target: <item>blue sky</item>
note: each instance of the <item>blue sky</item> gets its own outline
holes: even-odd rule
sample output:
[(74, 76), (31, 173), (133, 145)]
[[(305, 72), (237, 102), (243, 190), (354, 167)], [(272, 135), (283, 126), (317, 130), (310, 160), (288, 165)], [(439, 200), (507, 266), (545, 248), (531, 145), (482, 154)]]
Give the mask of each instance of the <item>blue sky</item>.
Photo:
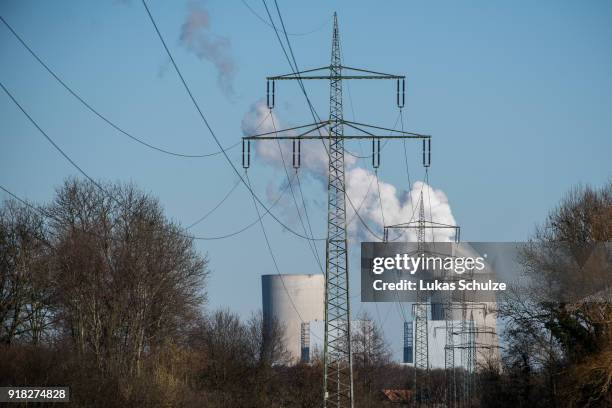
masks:
[[(600, 186), (611, 176), (612, 73), (612, 3), (603, 1), (434, 2), (278, 1), (289, 32), (311, 34), (289, 37), (301, 69), (329, 64), (332, 12), (339, 13), (342, 47), (346, 65), (407, 75), (406, 129), (434, 135), (431, 186), (445, 191), (465, 241), (509, 241), (526, 239), (567, 190), (580, 182)], [(77, 1), (45, 2), (2, 0), (0, 14), (63, 79), (101, 112), (139, 137), (167, 149), (185, 152), (211, 152), (217, 149), (173, 71), (140, 1)], [(110, 128), (76, 101), (29, 55), (4, 26), (0, 24), (0, 80), (59, 145), (94, 178), (113, 181), (131, 181), (160, 198), (169, 216), (187, 226), (215, 205), (237, 180), (222, 157), (183, 160), (146, 149)], [(189, 3), (151, 0), (148, 4), (190, 86), (219, 138), (228, 146), (241, 138), (241, 120), (252, 104), (265, 96), (265, 76), (291, 71), (272, 30), (256, 18), (240, 1), (209, 1), (198, 4), (210, 14), (210, 32), (229, 41), (227, 52), (235, 64), (234, 95), (228, 96), (219, 85), (214, 65), (186, 49), (178, 39), (190, 9)], [(0, 97), (0, 183), (22, 197), (45, 203), (65, 177), (77, 174), (24, 117), (4, 93)], [(210, 307), (228, 306), (246, 316), (261, 306), (260, 274), (275, 273), (258, 225), (229, 240), (197, 242), (198, 248), (209, 254), (213, 273), (209, 283)], [(350, 93), (356, 120), (391, 127), (396, 117), (394, 83), (350, 83)], [(265, 224), (282, 273), (315, 273), (319, 270), (305, 244), (267, 218)], [(236, 230), (255, 219), (255, 211), (247, 191), (241, 186), (217, 212), (193, 231), (201, 235), (221, 235)], [(298, 124), (311, 119), (296, 84), (281, 84), (277, 94), (277, 112), (286, 124)], [(325, 235), (325, 192), (310, 178), (304, 186), (315, 236)], [(380, 178), (400, 190), (407, 189), (403, 157), (396, 148), (384, 150)], [(249, 174), (259, 195), (264, 198), (270, 183), (280, 183), (284, 174), (255, 159)], [(320, 115), (327, 116), (328, 88), (324, 82), (307, 86)], [(384, 327), (396, 343), (400, 327), (397, 313), (382, 304), (379, 314), (392, 313)], [(411, 145), (409, 156), (412, 179), (422, 180), (418, 145)], [(354, 245), (350, 261), (353, 294), (358, 295), (358, 248)], [(285, 211), (278, 213), (299, 231), (293, 215)], [(266, 14), (260, 1), (248, 1), (262, 17)], [(239, 166), (239, 148), (229, 154)], [(347, 99), (344, 116), (353, 118)]]

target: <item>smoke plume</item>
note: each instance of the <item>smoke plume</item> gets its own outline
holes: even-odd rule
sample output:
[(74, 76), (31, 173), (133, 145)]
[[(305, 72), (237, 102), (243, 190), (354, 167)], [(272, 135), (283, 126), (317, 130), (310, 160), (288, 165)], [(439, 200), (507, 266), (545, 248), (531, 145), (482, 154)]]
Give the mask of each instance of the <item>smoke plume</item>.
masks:
[(232, 56), (230, 52), (231, 44), (228, 38), (216, 35), (211, 30), (211, 23), (210, 14), (200, 5), (196, 3), (190, 3), (187, 17), (181, 28), (180, 43), (199, 58), (207, 61), (213, 64), (217, 72), (218, 83), (224, 92), (229, 95), (234, 95), (233, 82), (235, 71), (235, 64)]
[[(456, 224), (446, 195), (441, 189), (436, 189), (422, 181), (414, 182), (409, 191), (399, 190), (393, 185), (379, 179), (377, 184), (376, 175), (372, 170), (358, 166), (356, 157), (345, 155), (345, 177), (348, 199), (346, 204), (349, 238), (354, 241), (365, 240), (379, 240), (383, 234), (383, 225), (392, 225), (418, 220), (420, 198), (422, 194), (426, 220), (452, 225)], [(328, 158), (327, 153), (321, 142), (312, 140), (301, 142), (301, 174), (306, 173), (326, 191), (327, 187)], [(261, 100), (253, 104), (242, 120), (242, 131), (245, 136), (260, 133), (272, 132), (287, 126), (281, 125), (276, 113), (268, 111), (265, 101)], [(288, 168), (292, 170), (292, 146), (289, 141), (258, 141), (254, 145), (256, 158), (272, 166), (284, 176), (283, 161)], [(449, 241), (454, 240), (454, 231), (450, 229), (426, 229), (426, 240)], [(401, 240), (416, 241), (416, 231), (412, 229), (404, 230), (390, 230), (390, 239), (396, 238)], [(269, 197), (278, 197), (279, 191), (287, 183), (286, 179), (281, 186), (268, 185), (267, 193)], [(282, 200), (280, 204), (289, 205), (290, 200)], [(292, 212), (285, 208), (287, 214)], [(359, 215), (354, 214), (356, 209)]]

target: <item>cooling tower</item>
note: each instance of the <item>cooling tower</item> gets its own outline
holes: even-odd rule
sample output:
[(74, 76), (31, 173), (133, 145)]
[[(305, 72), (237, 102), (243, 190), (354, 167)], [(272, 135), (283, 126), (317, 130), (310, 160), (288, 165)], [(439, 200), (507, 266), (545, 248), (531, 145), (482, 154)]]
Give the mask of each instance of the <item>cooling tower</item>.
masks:
[(262, 275), (262, 304), (264, 321), (268, 323), (274, 318), (285, 327), (284, 344), (295, 363), (300, 360), (309, 361), (310, 333), (310, 321), (324, 320), (324, 298), (325, 280), (323, 274), (301, 274), (297, 275), (289, 274), (282, 275), (272, 274), (270, 275)]

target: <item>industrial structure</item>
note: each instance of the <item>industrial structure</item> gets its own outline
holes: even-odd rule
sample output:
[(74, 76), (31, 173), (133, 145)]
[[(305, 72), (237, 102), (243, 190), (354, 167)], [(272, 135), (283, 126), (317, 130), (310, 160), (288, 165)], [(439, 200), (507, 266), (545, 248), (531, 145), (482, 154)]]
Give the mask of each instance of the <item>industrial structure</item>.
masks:
[[(403, 334), (403, 362), (415, 366), (413, 383), (416, 406), (429, 406), (431, 401), (429, 378), (429, 369), (434, 368), (445, 368), (445, 396), (446, 407), (469, 407), (474, 386), (473, 375), (478, 365), (499, 359), (499, 347), (496, 329), (497, 320), (495, 302), (477, 302), (466, 298), (464, 292), (461, 299), (454, 299), (451, 291), (446, 295), (427, 295), (418, 290), (416, 300), (412, 306), (413, 321), (404, 321)], [(423, 193), (419, 200), (419, 220), (384, 227), (384, 242), (389, 241), (390, 231), (396, 230), (415, 229), (417, 233), (417, 253), (427, 252), (425, 245), (425, 233), (427, 229), (433, 230), (440, 229), (453, 229), (455, 244), (460, 242), (460, 227), (436, 222), (425, 219)], [(474, 255), (470, 247), (464, 245), (453, 245), (448, 255), (455, 257)], [(452, 274), (444, 278), (448, 280), (458, 278)], [(461, 278), (474, 278), (469, 273)], [(460, 351), (457, 362), (456, 348)], [(431, 359), (443, 355), (443, 359)], [(463, 370), (460, 376), (457, 370)]]
[[(242, 162), (245, 171), (250, 165), (250, 142), (262, 140), (291, 140), (293, 145), (293, 167), (299, 169), (301, 161), (301, 141), (306, 140), (319, 140), (324, 146), (328, 156), (328, 200), (325, 281), (324, 379), (323, 396), (325, 406), (336, 407), (354, 407), (351, 341), (351, 318), (349, 292), (348, 249), (346, 221), (346, 195), (344, 149), (345, 140), (355, 140), (364, 139), (372, 141), (372, 166), (377, 169), (380, 164), (380, 140), (385, 139), (418, 139), (423, 141), (423, 166), (430, 166), (431, 136), (396, 130), (345, 120), (343, 114), (342, 81), (358, 79), (396, 80), (396, 102), (399, 109), (403, 108), (405, 100), (405, 77), (346, 66), (341, 62), (340, 37), (337, 16), (334, 12), (331, 59), (330, 64), (322, 67), (267, 78), (267, 100), (269, 109), (273, 109), (275, 102), (275, 81), (286, 80), (297, 80), (302, 88), (304, 80), (325, 80), (330, 82), (330, 111), (328, 120), (321, 120), (310, 105), (315, 123), (276, 131), (243, 137)], [(345, 126), (352, 131), (352, 135), (345, 134)]]
[(288, 351), (291, 361), (295, 363), (301, 361), (310, 362), (310, 348), (311, 322), (324, 320), (325, 280), (323, 274), (288, 274), (282, 275), (270, 274), (261, 276), (262, 290), (262, 300), (264, 327), (271, 327), (275, 322), (284, 328), (283, 346)]

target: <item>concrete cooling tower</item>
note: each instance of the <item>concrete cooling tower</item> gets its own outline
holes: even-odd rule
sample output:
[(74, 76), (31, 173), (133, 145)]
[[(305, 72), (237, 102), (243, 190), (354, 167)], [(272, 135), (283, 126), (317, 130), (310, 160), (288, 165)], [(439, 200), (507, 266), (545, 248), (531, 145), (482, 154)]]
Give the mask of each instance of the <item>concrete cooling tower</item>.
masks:
[(262, 276), (262, 287), (263, 317), (265, 322), (269, 323), (275, 318), (285, 329), (284, 344), (294, 362), (310, 360), (310, 321), (324, 321), (324, 304), (325, 282), (323, 274), (301, 274), (297, 275), (289, 274), (282, 275), (271, 274)]

